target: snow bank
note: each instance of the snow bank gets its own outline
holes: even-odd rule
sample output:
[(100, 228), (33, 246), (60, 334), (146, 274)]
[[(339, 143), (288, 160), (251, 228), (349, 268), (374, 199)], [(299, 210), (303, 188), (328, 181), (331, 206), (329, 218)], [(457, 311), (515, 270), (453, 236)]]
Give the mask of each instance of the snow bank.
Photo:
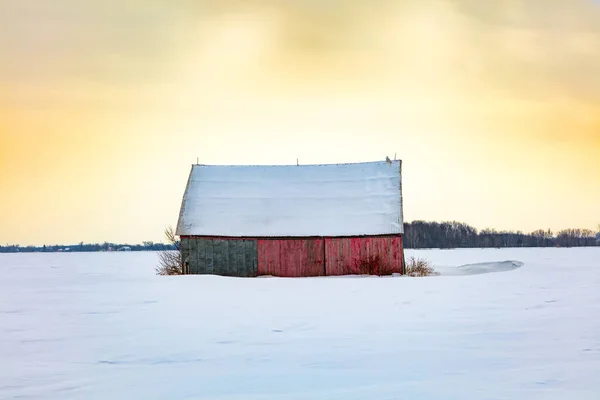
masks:
[(209, 276), (159, 277), (154, 275), (155, 253), (36, 254), (0, 255), (0, 399), (224, 399), (279, 400), (302, 399), (411, 399), (470, 400), (493, 399), (597, 400), (600, 390), (600, 249), (492, 250), (457, 250), (407, 251), (407, 255), (426, 258), (436, 265), (469, 265), (501, 260), (521, 260), (525, 266), (506, 273), (395, 279), (240, 279)]
[(512, 261), (495, 262), (489, 262), (470, 264), (462, 265), (454, 267), (442, 266), (435, 266), (435, 270), (442, 275), (473, 275), (497, 272), (505, 272), (514, 270), (523, 266), (523, 263), (519, 261)]

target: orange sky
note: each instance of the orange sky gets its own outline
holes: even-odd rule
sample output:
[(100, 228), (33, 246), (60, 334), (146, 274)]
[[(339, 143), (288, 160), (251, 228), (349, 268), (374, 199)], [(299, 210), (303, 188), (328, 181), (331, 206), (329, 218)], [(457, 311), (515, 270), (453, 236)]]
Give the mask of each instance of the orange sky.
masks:
[(377, 160), (396, 154), (404, 160), (404, 195), (406, 220), (463, 220), (479, 228), (520, 229), (583, 227), (593, 229), (600, 221), (600, 3), (593, 0), (507, 0), (484, 2), (477, 0), (340, 0), (289, 2), (270, 0), (243, 1), (233, 0), (109, 0), (90, 2), (75, 0), (5, 0), (0, 2), (0, 243), (40, 244), (105, 241), (136, 242), (161, 239), (164, 226), (175, 225), (190, 165), (199, 157), (202, 163), (238, 164), (303, 163)]

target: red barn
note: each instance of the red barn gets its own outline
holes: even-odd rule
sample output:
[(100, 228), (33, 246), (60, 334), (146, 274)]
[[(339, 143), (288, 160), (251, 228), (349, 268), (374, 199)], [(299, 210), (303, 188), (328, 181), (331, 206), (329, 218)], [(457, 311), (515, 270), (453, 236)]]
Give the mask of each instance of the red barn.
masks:
[(404, 272), (401, 161), (388, 160), (379, 162), (291, 166), (239, 166), (193, 165), (183, 199), (176, 233), (180, 238), (185, 273), (249, 277), (267, 275), (290, 277), (360, 274), (364, 273), (387, 274)]

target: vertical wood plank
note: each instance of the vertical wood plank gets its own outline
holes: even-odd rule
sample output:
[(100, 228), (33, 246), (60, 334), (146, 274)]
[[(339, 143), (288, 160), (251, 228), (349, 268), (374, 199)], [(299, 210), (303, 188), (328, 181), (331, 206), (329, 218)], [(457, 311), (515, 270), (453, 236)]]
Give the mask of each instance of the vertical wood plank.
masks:
[(266, 239), (266, 240), (257, 240), (257, 275), (262, 276), (267, 275), (280, 276), (281, 265), (280, 258), (281, 253), (280, 250), (280, 245), (281, 241)]
[(404, 240), (403, 236), (399, 236), (399, 249), (400, 255), (399, 253), (400, 263), (400, 273), (404, 275), (406, 272), (405, 267), (406, 263), (404, 251)]
[(229, 254), (229, 272), (230, 276), (244, 276), (245, 272), (245, 266), (244, 245), (242, 240), (230, 240), (228, 248)]
[(256, 277), (258, 274), (258, 261), (257, 240), (246, 240), (246, 246), (245, 257), (246, 267), (248, 271), (248, 277)]
[(216, 239), (215, 238), (214, 242), (214, 258), (213, 262), (214, 272), (217, 275), (229, 276), (229, 261), (228, 240)]
[(243, 266), (240, 271), (241, 271), (240, 276), (247, 277), (251, 277), (256, 276), (254, 271), (253, 254), (253, 242), (255, 241), (249, 240), (242, 240), (242, 251), (241, 249), (242, 257), (242, 262)]
[(287, 277), (291, 277), (295, 276), (295, 263), (293, 258), (294, 256), (294, 245), (296, 241), (292, 240), (277, 240), (280, 244), (280, 253), (279, 257), (280, 261), (279, 270), (276, 276)]
[(201, 259), (200, 248), (201, 242), (204, 240), (201, 238), (196, 238), (196, 274), (201, 274)]
[(213, 255), (214, 249), (214, 240), (212, 239), (207, 239), (206, 242), (206, 251), (205, 255), (206, 267), (206, 274), (214, 274), (214, 269), (213, 265), (214, 253)]
[(265, 240), (257, 240), (257, 276), (269, 275), (268, 264), (268, 246)]
[(207, 239), (199, 238), (198, 241), (197, 245), (198, 251), (198, 273), (201, 274), (206, 274), (206, 245)]
[[(182, 237), (184, 238), (180, 238), (180, 249), (182, 257), (182, 260), (185, 264), (185, 262), (190, 259), (188, 258), (190, 254), (189, 245), (189, 239), (186, 237)], [(184, 266), (184, 270), (183, 273), (185, 274), (189, 274), (189, 267)]]
[(324, 275), (324, 241), (321, 239), (309, 239), (305, 241), (305, 248), (306, 256), (304, 262), (303, 268), (301, 272), (302, 276), (320, 276)]
[(189, 273), (192, 274), (197, 274), (197, 261), (198, 263), (197, 254), (197, 242), (195, 238), (190, 238), (189, 241)]

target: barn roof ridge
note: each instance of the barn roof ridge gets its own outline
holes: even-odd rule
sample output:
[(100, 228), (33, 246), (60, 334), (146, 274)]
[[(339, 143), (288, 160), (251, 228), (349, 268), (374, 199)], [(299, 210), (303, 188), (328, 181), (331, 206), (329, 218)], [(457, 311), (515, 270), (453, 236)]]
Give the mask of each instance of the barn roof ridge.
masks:
[[(347, 162), (333, 163), (327, 163), (297, 164), (215, 164), (195, 163), (191, 165), (194, 167), (266, 167), (264, 168), (273, 167), (307, 167), (330, 166), (360, 165), (379, 164), (386, 163), (386, 160), (376, 160), (372, 161)], [(401, 158), (396, 160), (390, 160), (389, 164), (390, 163), (400, 163), (402, 162)]]

